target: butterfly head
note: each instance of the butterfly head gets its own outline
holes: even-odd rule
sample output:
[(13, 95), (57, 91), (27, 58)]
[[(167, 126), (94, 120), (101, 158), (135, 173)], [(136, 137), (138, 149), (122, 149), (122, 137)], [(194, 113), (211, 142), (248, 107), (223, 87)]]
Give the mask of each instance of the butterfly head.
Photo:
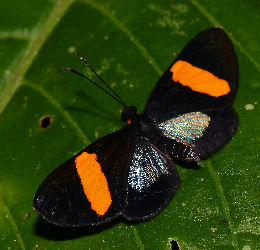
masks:
[(135, 106), (129, 106), (127, 107), (123, 110), (121, 114), (121, 118), (122, 122), (129, 124), (131, 124), (134, 117), (137, 113), (137, 110)]

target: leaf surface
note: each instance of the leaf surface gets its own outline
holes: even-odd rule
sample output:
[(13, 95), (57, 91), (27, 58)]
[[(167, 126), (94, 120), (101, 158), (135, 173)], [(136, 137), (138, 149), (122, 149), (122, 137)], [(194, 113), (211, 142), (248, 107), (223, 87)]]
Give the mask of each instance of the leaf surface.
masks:
[[(170, 240), (175, 240), (182, 249), (240, 249), (247, 250), (260, 248), (259, 231), (259, 186), (260, 118), (259, 114), (260, 78), (259, 15), (260, 5), (258, 0), (244, 1), (219, 0), (133, 1), (70, 0), (50, 1), (14, 0), (11, 5), (8, 1), (1, 2), (0, 15), (0, 149), (0, 249), (113, 249), (170, 249)], [(120, 120), (120, 106), (110, 98), (84, 80), (68, 72), (56, 72), (60, 67), (70, 66), (86, 73), (84, 65), (72, 54), (77, 51), (87, 58), (98, 72), (129, 105), (135, 105), (141, 112), (157, 79), (191, 38), (200, 31), (213, 26), (222, 26), (232, 39), (239, 60), (240, 74), (239, 90), (234, 106), (238, 114), (240, 123), (238, 130), (230, 143), (209, 159), (202, 162), (200, 170), (188, 169), (178, 166), (181, 182), (181, 187), (167, 208), (160, 215), (149, 221), (135, 224), (129, 224), (120, 220), (102, 227), (79, 229), (68, 229), (58, 228), (43, 222), (33, 210), (32, 203), (36, 188), (52, 170), (91, 142), (122, 127)], [(51, 125), (45, 130), (40, 129), (39, 120), (46, 115), (51, 116)]]

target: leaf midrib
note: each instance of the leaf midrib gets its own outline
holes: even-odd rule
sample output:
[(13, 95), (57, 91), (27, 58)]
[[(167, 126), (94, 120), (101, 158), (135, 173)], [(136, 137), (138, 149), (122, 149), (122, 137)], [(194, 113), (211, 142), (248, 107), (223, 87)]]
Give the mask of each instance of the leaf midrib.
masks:
[(69, 7), (75, 0), (61, 0), (58, 1), (43, 25), (39, 29), (31, 39), (28, 48), (13, 74), (13, 76), (7, 84), (5, 89), (2, 94), (0, 100), (0, 115), (4, 111), (9, 102), (12, 98), (16, 91), (22, 83), (22, 79), (34, 60), (40, 50), (49, 36), (49, 35), (54, 29), (63, 15), (64, 15)]

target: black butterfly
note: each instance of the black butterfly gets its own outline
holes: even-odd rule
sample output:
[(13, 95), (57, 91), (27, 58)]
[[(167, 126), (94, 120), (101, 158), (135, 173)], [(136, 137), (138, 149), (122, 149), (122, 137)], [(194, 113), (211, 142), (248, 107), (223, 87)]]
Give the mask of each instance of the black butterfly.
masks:
[(121, 116), (122, 121), (128, 124), (123, 129), (99, 139), (57, 168), (47, 177), (37, 190), (34, 201), (34, 208), (48, 222), (62, 226), (73, 226), (96, 225), (110, 221), (118, 216), (122, 216), (128, 220), (145, 220), (155, 216), (169, 203), (179, 186), (179, 177), (171, 159), (189, 162), (197, 162), (210, 156), (228, 142), (234, 134), (238, 124), (237, 115), (231, 107), (238, 87), (238, 62), (231, 41), (221, 28), (210, 28), (200, 33), (192, 39), (158, 81), (150, 97), (142, 114), (138, 114), (134, 106), (125, 107)]

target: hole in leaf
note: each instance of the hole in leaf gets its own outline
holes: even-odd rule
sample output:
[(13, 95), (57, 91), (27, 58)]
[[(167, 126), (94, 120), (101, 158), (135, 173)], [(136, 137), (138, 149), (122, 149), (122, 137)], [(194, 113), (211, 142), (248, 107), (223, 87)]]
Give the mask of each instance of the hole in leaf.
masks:
[(180, 249), (177, 242), (174, 240), (173, 240), (169, 243), (171, 243), (171, 249), (174, 250), (180, 250)]
[(53, 120), (50, 115), (46, 115), (46, 116), (41, 117), (39, 121), (40, 125), (40, 128), (43, 130), (45, 130), (50, 127), (51, 124)]

